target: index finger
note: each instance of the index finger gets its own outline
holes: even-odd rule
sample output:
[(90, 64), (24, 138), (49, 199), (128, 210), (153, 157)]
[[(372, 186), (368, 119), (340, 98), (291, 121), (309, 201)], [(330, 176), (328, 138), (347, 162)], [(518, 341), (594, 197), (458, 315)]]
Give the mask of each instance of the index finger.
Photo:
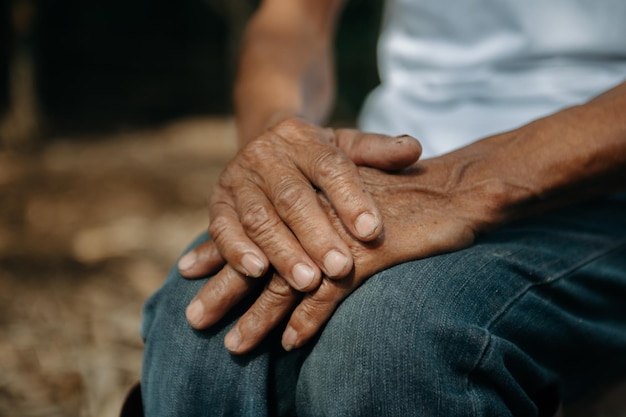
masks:
[[(334, 131), (330, 129), (323, 129), (299, 120), (290, 120), (272, 129), (271, 133), (285, 142), (293, 144), (298, 155), (293, 161), (309, 182), (326, 195), (343, 223), (353, 236), (364, 242), (375, 240), (382, 232), (382, 217), (373, 199), (365, 189), (356, 165), (341, 148), (335, 145), (336, 140)], [(306, 215), (300, 227), (304, 229), (313, 229), (317, 227), (313, 221), (306, 221)], [(266, 187), (263, 191), (269, 196), (273, 196), (277, 191)], [(281, 217), (287, 214), (285, 209), (277, 208)], [(359, 136), (354, 136), (353, 141), (359, 140)]]

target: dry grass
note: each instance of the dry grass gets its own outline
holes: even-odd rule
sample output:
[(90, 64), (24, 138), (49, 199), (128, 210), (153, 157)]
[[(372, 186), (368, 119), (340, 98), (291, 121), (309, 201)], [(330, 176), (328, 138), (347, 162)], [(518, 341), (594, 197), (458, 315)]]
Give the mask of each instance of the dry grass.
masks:
[(29, 155), (0, 154), (0, 406), (0, 417), (108, 416), (117, 415), (127, 389), (139, 379), (142, 345), (138, 332), (141, 304), (159, 285), (181, 249), (207, 224), (206, 197), (223, 164), (234, 151), (234, 126), (231, 120), (198, 119), (179, 122), (157, 130), (70, 141), (56, 139), (46, 148)]

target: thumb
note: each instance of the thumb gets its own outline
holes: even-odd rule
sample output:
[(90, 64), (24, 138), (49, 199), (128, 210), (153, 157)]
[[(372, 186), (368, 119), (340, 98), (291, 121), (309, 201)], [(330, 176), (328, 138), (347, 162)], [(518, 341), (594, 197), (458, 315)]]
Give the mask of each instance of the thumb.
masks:
[(395, 137), (379, 134), (367, 133), (352, 129), (338, 129), (335, 132), (337, 146), (357, 165), (370, 167), (390, 171), (397, 170), (401, 170), (410, 166), (418, 160), (421, 154), (422, 150), (421, 144), (414, 138), (408, 135), (403, 135)]

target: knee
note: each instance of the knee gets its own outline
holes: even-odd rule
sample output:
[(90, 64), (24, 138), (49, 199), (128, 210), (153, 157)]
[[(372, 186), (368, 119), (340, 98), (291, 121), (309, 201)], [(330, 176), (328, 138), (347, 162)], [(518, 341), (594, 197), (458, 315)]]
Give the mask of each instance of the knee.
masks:
[(141, 381), (143, 398), (147, 413), (151, 415), (176, 415), (180, 410), (172, 408), (174, 404), (179, 404), (189, 380), (194, 364), (193, 349), (198, 348), (198, 334), (187, 324), (185, 316), (185, 308), (201, 285), (202, 281), (189, 281), (180, 276), (174, 266), (170, 272), (163, 286), (149, 298), (143, 307), (141, 329), (141, 334), (144, 341), (144, 351)]
[(463, 283), (459, 277), (430, 272), (432, 261), (397, 266), (374, 276), (343, 302), (324, 330), (302, 369), (298, 389), (299, 403), (314, 404), (322, 409), (314, 410), (310, 415), (323, 414), (333, 410), (329, 415), (414, 415), (418, 409), (427, 415), (444, 415), (439, 407), (442, 401), (447, 401), (449, 406), (455, 401), (453, 393), (461, 390), (467, 376), (485, 348), (489, 337), (488, 333), (476, 323), (476, 317), (463, 308), (475, 295), (462, 291)]
[[(228, 380), (228, 375), (239, 366), (228, 353), (223, 345), (223, 337), (231, 323), (225, 320), (213, 328), (201, 331), (195, 330), (186, 322), (185, 308), (207, 279), (188, 280), (179, 275), (175, 266), (170, 272), (164, 284), (144, 305), (141, 332), (145, 342), (142, 375), (142, 393), (147, 415), (169, 416), (182, 415), (196, 415), (203, 406), (208, 406), (207, 401), (218, 396), (225, 399), (236, 383), (235, 378)], [(220, 368), (221, 385), (212, 383), (208, 376)], [(200, 243), (202, 238), (193, 244)]]
[(198, 280), (186, 280), (173, 268), (170, 272), (165, 282), (145, 303), (142, 310), (141, 335), (145, 342), (158, 340), (166, 328), (169, 332), (182, 333), (190, 335), (192, 332), (187, 332), (189, 325), (186, 320), (185, 315), (185, 310), (188, 304), (206, 280), (202, 279)]
[[(429, 415), (510, 415), (512, 403), (515, 409), (528, 411), (527, 415), (533, 415), (534, 406), (528, 392), (547, 383), (552, 377), (528, 354), (516, 328), (521, 320), (510, 311), (538, 278), (520, 266), (524, 264), (514, 250), (499, 243), (472, 247), (466, 250), (399, 265), (373, 276), (344, 301), (330, 320), (303, 366), (298, 385), (298, 404), (316, 404), (312, 414), (345, 415), (412, 415), (416, 414)], [(528, 334), (537, 334), (533, 329)]]

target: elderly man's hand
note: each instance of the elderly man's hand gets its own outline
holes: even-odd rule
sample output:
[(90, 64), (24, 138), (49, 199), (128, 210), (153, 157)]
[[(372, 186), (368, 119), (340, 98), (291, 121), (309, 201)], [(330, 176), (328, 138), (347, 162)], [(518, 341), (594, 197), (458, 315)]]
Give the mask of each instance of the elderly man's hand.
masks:
[(274, 126), (246, 145), (226, 167), (211, 198), (209, 233), (213, 239), (211, 244), (199, 248), (182, 258), (179, 265), (182, 275), (197, 276), (208, 273), (221, 264), (217, 252), (232, 269), (245, 276), (260, 277), (266, 273), (270, 265), (293, 287), (301, 291), (309, 291), (319, 286), (322, 275), (333, 278), (343, 277), (352, 270), (353, 260), (349, 247), (331, 223), (318, 199), (318, 192), (325, 196), (348, 233), (359, 241), (374, 241), (383, 231), (381, 215), (373, 199), (365, 189), (359, 175), (356, 165), (369, 166), (387, 170), (403, 169), (416, 161), (421, 154), (421, 145), (411, 137), (394, 138), (381, 135), (367, 134), (354, 130), (336, 130), (320, 128), (299, 119), (290, 119)]
[[(500, 187), (489, 181), (476, 181), (470, 173), (475, 161), (450, 154), (442, 157), (424, 161), (403, 172), (392, 174), (369, 168), (359, 168), (363, 182), (380, 209), (385, 226), (385, 233), (372, 242), (359, 242), (344, 225), (326, 197), (319, 193), (317, 197), (327, 217), (349, 248), (354, 260), (354, 266), (349, 275), (339, 280), (323, 279), (319, 288), (306, 294), (296, 291), (278, 272), (270, 271), (266, 285), (253, 305), (240, 319), (225, 339), (225, 345), (233, 353), (245, 353), (258, 344), (270, 330), (291, 314), (281, 342), (286, 349), (300, 347), (313, 336), (331, 316), (339, 302), (371, 275), (383, 269), (402, 262), (460, 249), (470, 245), (478, 232), (497, 220), (497, 213), (493, 208), (498, 207), (497, 191)], [(260, 280), (251, 279), (228, 266), (207, 282), (194, 299), (195, 304), (202, 306), (202, 314), (192, 325), (197, 328), (205, 328), (215, 323), (253, 288), (260, 284)]]

